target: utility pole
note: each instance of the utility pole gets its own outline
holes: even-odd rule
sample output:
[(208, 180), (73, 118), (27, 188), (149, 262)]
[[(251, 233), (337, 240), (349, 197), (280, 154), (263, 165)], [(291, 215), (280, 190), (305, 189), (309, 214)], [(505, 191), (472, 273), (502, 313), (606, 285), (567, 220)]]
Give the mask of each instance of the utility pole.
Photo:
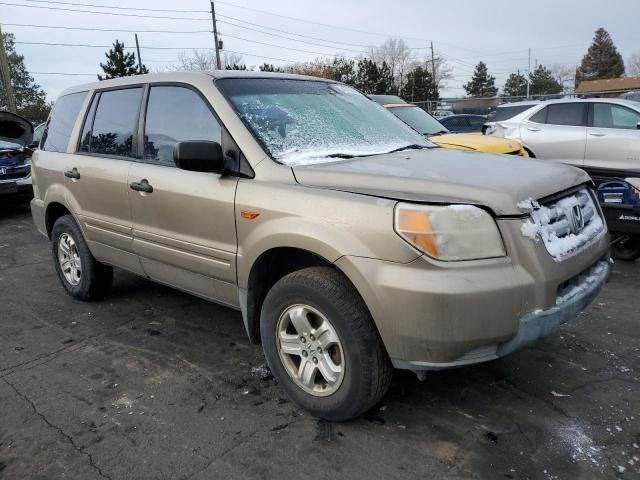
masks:
[(530, 95), (530, 83), (531, 63), (531, 48), (529, 48), (528, 53), (528, 65), (527, 84), (527, 99), (529, 99)]
[(136, 51), (137, 49), (138, 63), (139, 73), (142, 74), (142, 62), (139, 45), (137, 32), (136, 34), (135, 32)]
[(432, 78), (434, 86), (434, 92), (437, 87), (436, 71), (435, 66), (435, 60), (433, 43), (432, 41), (430, 42), (431, 56), (432, 74)]
[(216, 67), (219, 71), (222, 68), (221, 65), (218, 36), (216, 19), (215, 14), (215, 9), (213, 0), (210, 1), (211, 9), (212, 19), (214, 39), (215, 45), (216, 63)]
[(10, 112), (17, 113), (15, 98), (12, 85), (11, 84), (11, 79), (9, 70), (7, 54), (6, 54), (4, 38), (0, 26), (0, 79), (6, 93), (7, 104)]

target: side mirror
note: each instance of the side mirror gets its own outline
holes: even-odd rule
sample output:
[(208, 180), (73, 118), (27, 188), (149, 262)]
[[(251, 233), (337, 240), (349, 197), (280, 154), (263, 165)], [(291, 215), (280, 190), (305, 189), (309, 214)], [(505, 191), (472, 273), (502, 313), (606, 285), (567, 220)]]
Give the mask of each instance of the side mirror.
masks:
[(213, 173), (223, 173), (225, 169), (224, 157), (221, 146), (218, 142), (204, 141), (184, 141), (175, 144), (173, 154), (175, 164), (178, 168), (189, 171)]
[(637, 125), (637, 129), (640, 129), (640, 122), (638, 122)]

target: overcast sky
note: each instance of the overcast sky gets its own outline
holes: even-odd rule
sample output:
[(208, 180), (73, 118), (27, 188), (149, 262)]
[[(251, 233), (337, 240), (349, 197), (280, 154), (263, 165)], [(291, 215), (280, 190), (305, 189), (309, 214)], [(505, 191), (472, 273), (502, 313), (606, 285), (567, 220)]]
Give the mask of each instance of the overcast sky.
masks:
[[(264, 0), (259, 2), (247, 0), (217, 1), (215, 5), (225, 49), (242, 53), (243, 62), (250, 66), (266, 62), (278, 65), (339, 53), (355, 57), (366, 51), (366, 46), (382, 44), (387, 38), (403, 38), (419, 59), (426, 58), (429, 41), (433, 41), (437, 55), (444, 57), (453, 69), (453, 77), (442, 94), (448, 96), (463, 96), (462, 84), (468, 81), (477, 61), (484, 60), (501, 88), (510, 71), (527, 70), (527, 50), (532, 48), (532, 63), (576, 65), (585, 53), (597, 28), (601, 26), (608, 30), (625, 60), (640, 47), (638, 24), (640, 17), (640, 0), (621, 0), (605, 3), (600, 0), (539, 0), (535, 2), (500, 0), (459, 0), (455, 1), (411, 0), (398, 1), (380, 0)], [(125, 42), (127, 47), (135, 47), (134, 33), (98, 31), (94, 29), (121, 29), (139, 32), (143, 61), (153, 71), (175, 63), (181, 48), (190, 53), (195, 48), (213, 46), (208, 0), (140, 0), (136, 1), (98, 0), (61, 0), (57, 2), (26, 0), (0, 0), (0, 17), (4, 31), (13, 32), (19, 42), (74, 43), (109, 46), (116, 37)], [(27, 67), (52, 100), (66, 87), (95, 80), (106, 48), (17, 44), (18, 51), (25, 56)], [(66, 30), (11, 25), (28, 24), (47, 26), (80, 27), (94, 30)], [(194, 10), (189, 13), (130, 10), (131, 6), (140, 9)], [(67, 2), (121, 7), (119, 9), (72, 6)], [(150, 33), (143, 30), (204, 31), (200, 33)], [(88, 10), (140, 16), (106, 15), (80, 12)], [(46, 72), (90, 74), (86, 76), (53, 75)], [(151, 17), (189, 17), (183, 20)], [(180, 49), (152, 49), (147, 47), (168, 47)], [(39, 8), (20, 7), (15, 4), (28, 5)]]

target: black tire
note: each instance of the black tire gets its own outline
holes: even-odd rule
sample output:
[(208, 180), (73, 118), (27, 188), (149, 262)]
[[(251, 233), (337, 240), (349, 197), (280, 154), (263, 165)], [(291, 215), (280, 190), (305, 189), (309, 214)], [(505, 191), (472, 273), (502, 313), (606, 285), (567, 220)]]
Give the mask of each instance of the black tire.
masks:
[[(64, 215), (56, 220), (52, 230), (51, 241), (54, 267), (62, 285), (71, 296), (80, 300), (92, 300), (104, 297), (111, 287), (113, 276), (113, 268), (97, 261), (90, 252), (82, 233), (72, 215)], [(68, 281), (63, 272), (58, 257), (58, 250), (60, 239), (65, 234), (70, 236), (73, 240), (81, 263), (81, 271), (79, 283), (74, 285)]]
[[(291, 273), (280, 280), (268, 292), (261, 311), (261, 340), (267, 362), (272, 372), (289, 398), (314, 416), (334, 421), (343, 421), (359, 416), (379, 401), (388, 390), (392, 375), (392, 366), (367, 307), (355, 288), (341, 272), (329, 267), (312, 267)], [(336, 391), (327, 396), (314, 396), (296, 384), (287, 372), (278, 352), (276, 331), (279, 319), (288, 308), (299, 304), (306, 304), (324, 315), (338, 335), (344, 354), (345, 366), (343, 379)]]
[(611, 252), (613, 257), (620, 260), (625, 261), (634, 261), (640, 258), (640, 238), (628, 238), (628, 239), (620, 241), (615, 242), (612, 246)]

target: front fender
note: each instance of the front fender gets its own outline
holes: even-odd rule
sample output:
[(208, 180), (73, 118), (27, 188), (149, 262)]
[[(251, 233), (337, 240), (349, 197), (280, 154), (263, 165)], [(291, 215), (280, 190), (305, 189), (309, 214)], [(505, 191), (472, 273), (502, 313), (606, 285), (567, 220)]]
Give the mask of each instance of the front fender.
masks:
[[(393, 230), (393, 211), (396, 201), (357, 194), (293, 185), (282, 185), (272, 186), (268, 183), (240, 181), (238, 185), (236, 208), (238, 243), (237, 267), (239, 288), (246, 288), (252, 265), (265, 252), (274, 248), (289, 247), (309, 251), (333, 263), (344, 255), (383, 259), (406, 264), (421, 255), (400, 238)], [(254, 219), (243, 218), (240, 214), (242, 210), (250, 210), (260, 214)]]

